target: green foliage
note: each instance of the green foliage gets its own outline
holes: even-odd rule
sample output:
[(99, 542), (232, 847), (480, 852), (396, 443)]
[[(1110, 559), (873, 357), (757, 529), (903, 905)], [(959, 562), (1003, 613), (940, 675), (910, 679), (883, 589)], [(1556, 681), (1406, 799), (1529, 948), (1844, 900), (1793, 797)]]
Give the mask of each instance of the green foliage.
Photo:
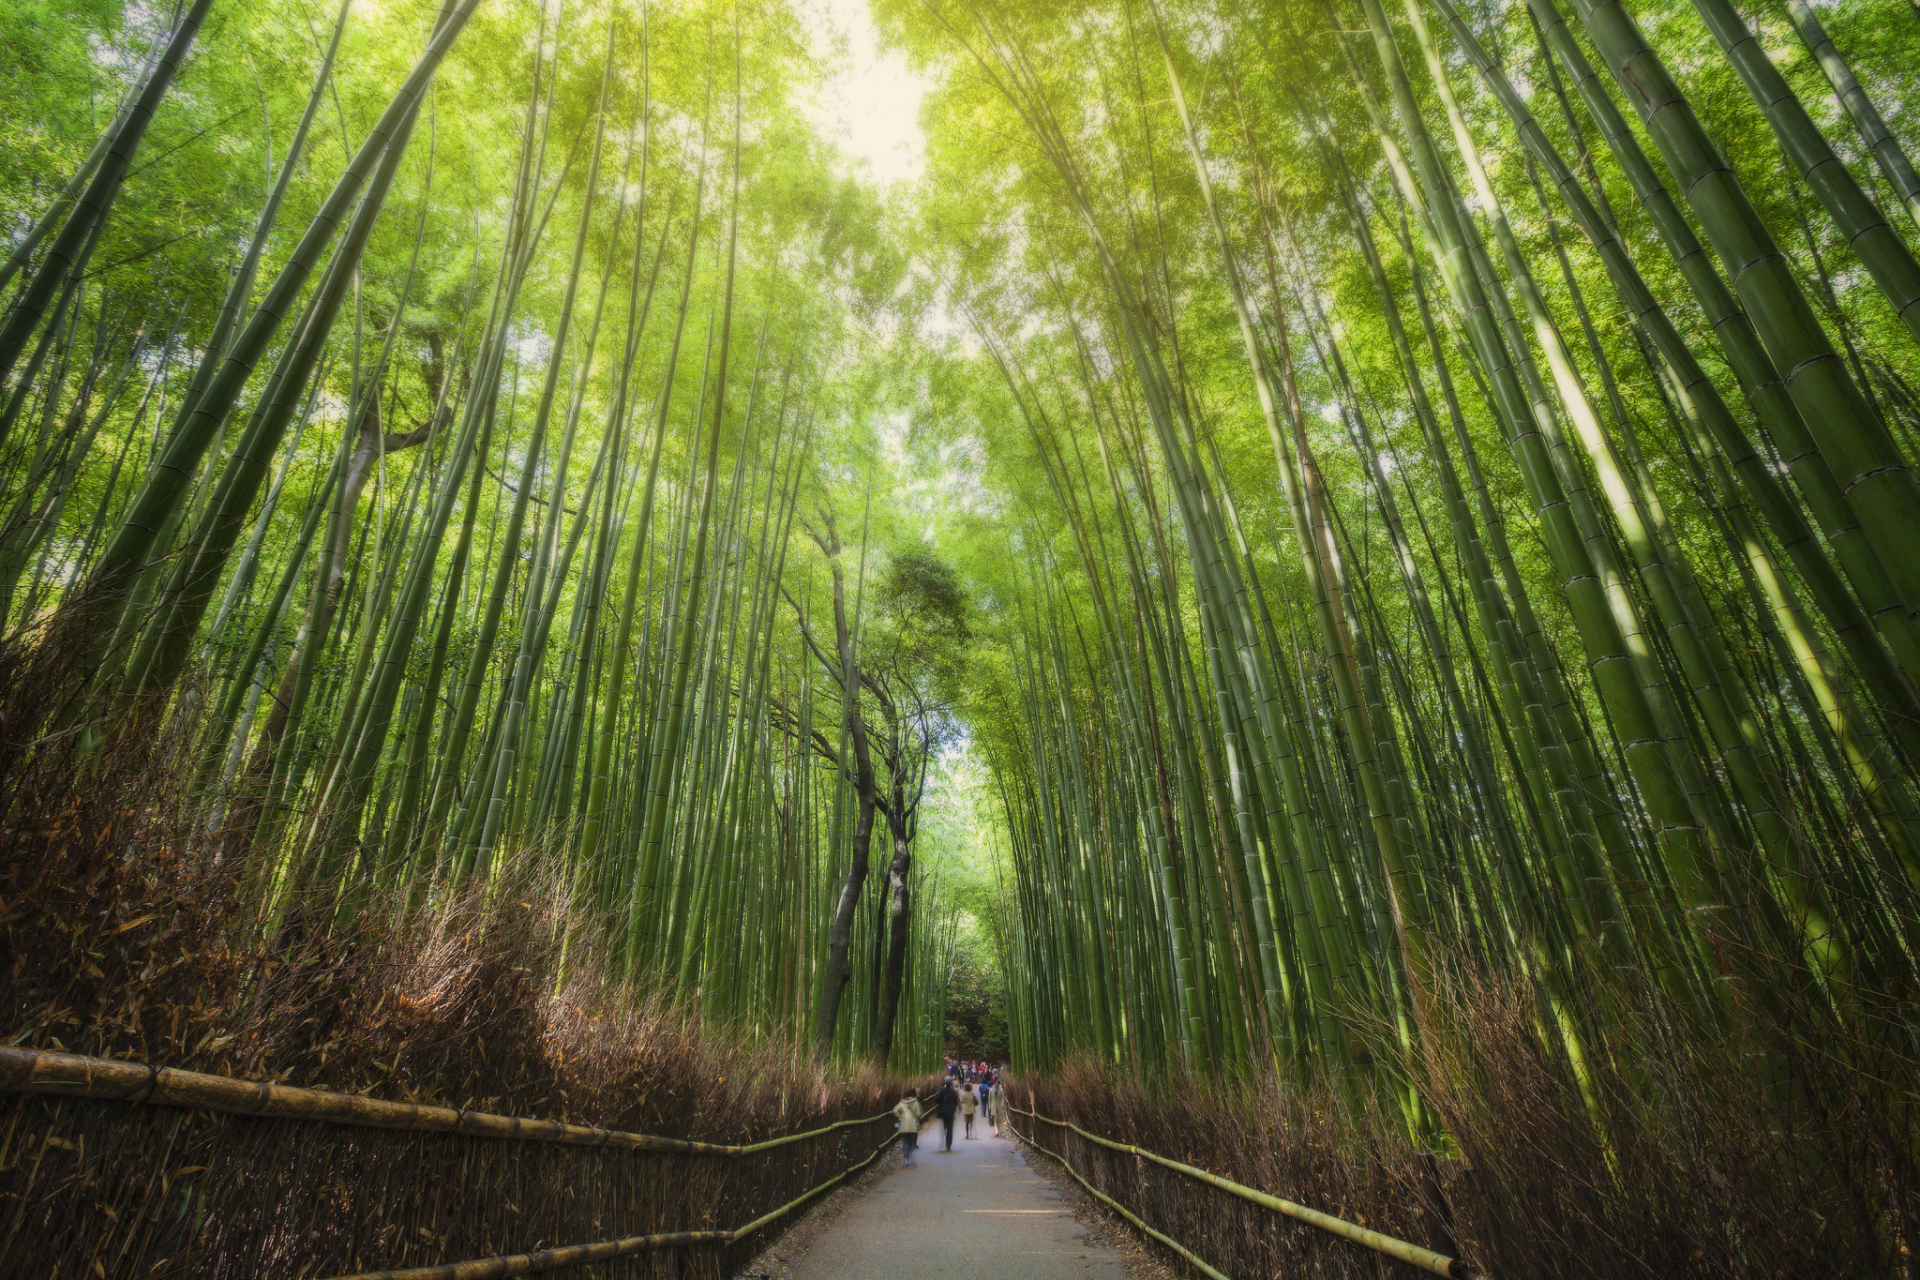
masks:
[(964, 665), (973, 639), (969, 623), (970, 606), (965, 586), (953, 568), (928, 549), (909, 545), (890, 554), (876, 589), (881, 634), (872, 644), (878, 662), (891, 669), (916, 673), (934, 698), (950, 705), (958, 701), (964, 687)]
[(951, 1060), (1005, 1062), (1010, 1052), (1006, 1014), (1006, 995), (1004, 975), (997, 964), (970, 945), (962, 943), (954, 948), (947, 973), (947, 1016), (943, 1040), (944, 1050)]

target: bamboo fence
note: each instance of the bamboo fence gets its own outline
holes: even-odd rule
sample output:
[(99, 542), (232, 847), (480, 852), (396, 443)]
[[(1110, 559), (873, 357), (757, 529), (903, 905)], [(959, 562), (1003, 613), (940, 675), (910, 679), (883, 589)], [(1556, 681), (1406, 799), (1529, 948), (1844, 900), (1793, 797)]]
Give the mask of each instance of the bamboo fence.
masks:
[[(0, 1135), (0, 1253), (18, 1273), (120, 1275), (241, 1275), (471, 1277), (509, 1276), (601, 1263), (607, 1276), (717, 1276), (731, 1274), (739, 1247), (765, 1228), (874, 1164), (894, 1135), (869, 1148), (861, 1133), (891, 1120), (890, 1114), (847, 1119), (749, 1144), (708, 1143), (455, 1108), (386, 1101), (102, 1058), (0, 1046), (0, 1090), (17, 1096)], [(642, 1227), (639, 1233), (607, 1240), (605, 1227), (616, 1224)], [(746, 1219), (733, 1229), (708, 1224)], [(286, 1122), (311, 1124), (294, 1135)], [(133, 1108), (91, 1106), (118, 1100)]]
[[(1427, 1273), (1457, 1280), (1472, 1280), (1485, 1274), (1460, 1260), (1319, 1211), (1136, 1146), (1107, 1139), (1075, 1125), (1009, 1104), (1009, 1111), (1061, 1129), (1064, 1140), (1075, 1136), (1104, 1150), (1134, 1157), (1137, 1183), (1144, 1181), (1145, 1165), (1149, 1162), (1268, 1210), (1306, 1224)], [(1209, 1276), (1224, 1280), (1224, 1276), (1190, 1248), (1153, 1227), (1108, 1192), (1095, 1185), (1075, 1167), (1069, 1145), (1058, 1152), (1039, 1142), (1034, 1133), (1021, 1133), (1016, 1126), (1009, 1126), (1024, 1142), (1060, 1163), (1084, 1189), (1161, 1243), (1169, 1247)], [(1104, 1170), (1094, 1170), (1097, 1178)]]

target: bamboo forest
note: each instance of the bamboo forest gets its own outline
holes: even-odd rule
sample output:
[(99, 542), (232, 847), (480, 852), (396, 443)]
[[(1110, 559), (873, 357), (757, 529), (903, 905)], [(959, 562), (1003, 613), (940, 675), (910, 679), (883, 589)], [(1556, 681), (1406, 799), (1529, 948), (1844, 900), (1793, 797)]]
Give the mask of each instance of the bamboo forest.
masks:
[[(974, 1082), (1011, 1152), (1137, 1243), (1127, 1276), (1920, 1277), (1920, 0), (7, 0), (0, 39), (0, 1276), (736, 1276), (828, 1187), (918, 1173), (901, 1095)], [(794, 1273), (1053, 1277), (1008, 1255), (992, 1269)]]

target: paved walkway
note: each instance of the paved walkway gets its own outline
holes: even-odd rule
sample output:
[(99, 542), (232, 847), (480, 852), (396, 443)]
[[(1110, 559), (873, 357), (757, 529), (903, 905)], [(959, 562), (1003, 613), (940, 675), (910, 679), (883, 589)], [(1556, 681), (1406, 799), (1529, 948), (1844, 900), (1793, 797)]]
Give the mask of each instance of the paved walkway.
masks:
[(940, 1126), (935, 1119), (923, 1133), (915, 1167), (900, 1167), (864, 1194), (824, 1231), (794, 1268), (794, 1280), (913, 1280), (936, 1277), (946, 1280), (1125, 1280), (1122, 1258), (1110, 1248), (1090, 1243), (1057, 1190), (1033, 1171), (1013, 1138), (994, 1138), (991, 1126), (976, 1121), (976, 1139), (966, 1140), (957, 1119), (953, 1155), (939, 1152)]

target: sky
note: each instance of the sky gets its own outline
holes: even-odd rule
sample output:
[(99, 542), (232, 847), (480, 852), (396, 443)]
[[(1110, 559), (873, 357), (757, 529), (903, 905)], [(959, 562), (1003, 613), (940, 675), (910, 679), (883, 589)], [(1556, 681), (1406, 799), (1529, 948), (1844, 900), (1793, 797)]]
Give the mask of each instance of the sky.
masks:
[(846, 41), (834, 75), (820, 86), (804, 109), (815, 125), (831, 136), (869, 177), (887, 186), (919, 177), (924, 169), (925, 138), (919, 124), (919, 108), (930, 83), (912, 71), (902, 52), (882, 51), (866, 0), (801, 0), (799, 10), (815, 52), (829, 55), (837, 38)]

